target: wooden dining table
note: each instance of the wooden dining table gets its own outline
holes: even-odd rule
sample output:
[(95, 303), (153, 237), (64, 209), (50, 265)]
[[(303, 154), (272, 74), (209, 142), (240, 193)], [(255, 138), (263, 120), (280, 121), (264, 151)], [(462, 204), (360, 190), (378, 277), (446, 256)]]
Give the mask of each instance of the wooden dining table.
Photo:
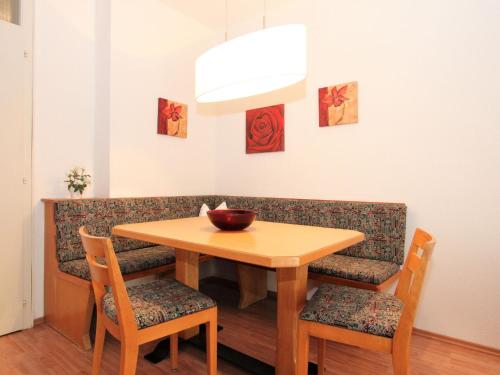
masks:
[(200, 253), (238, 262), (275, 269), (277, 274), (277, 318), (276, 375), (290, 375), (296, 373), (297, 350), (297, 330), (298, 316), (306, 301), (308, 264), (313, 261), (356, 244), (364, 240), (364, 233), (352, 230), (329, 228), (260, 221), (256, 221), (248, 228), (241, 231), (222, 231), (213, 226), (207, 217), (188, 218), (120, 225), (114, 227), (112, 231), (114, 235), (170, 246), (176, 249), (176, 279), (191, 287), (198, 289), (199, 279), (199, 268), (198, 259)]

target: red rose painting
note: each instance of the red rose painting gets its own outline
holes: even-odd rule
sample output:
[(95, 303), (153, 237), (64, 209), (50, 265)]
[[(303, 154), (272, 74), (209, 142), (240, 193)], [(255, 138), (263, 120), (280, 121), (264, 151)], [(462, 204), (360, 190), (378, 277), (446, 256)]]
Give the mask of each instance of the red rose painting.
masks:
[(187, 137), (187, 105), (167, 100), (168, 99), (158, 98), (158, 116), (157, 133), (185, 138)]
[(358, 123), (357, 94), (357, 82), (351, 82), (344, 84), (322, 88), (319, 89), (318, 102), (319, 100), (319, 127)]
[(284, 104), (255, 109), (246, 111), (246, 154), (266, 152), (284, 151)]

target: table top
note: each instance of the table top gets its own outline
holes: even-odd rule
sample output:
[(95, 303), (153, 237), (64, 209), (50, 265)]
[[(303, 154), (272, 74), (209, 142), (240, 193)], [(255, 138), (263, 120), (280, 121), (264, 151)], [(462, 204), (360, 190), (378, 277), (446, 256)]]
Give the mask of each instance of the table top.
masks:
[(341, 229), (258, 221), (254, 221), (250, 227), (242, 231), (229, 232), (219, 230), (211, 224), (207, 217), (194, 217), (190, 218), (120, 225), (113, 227), (112, 234), (186, 250), (193, 251), (218, 257), (271, 268), (298, 267), (358, 243), (364, 240), (364, 234), (358, 231)]

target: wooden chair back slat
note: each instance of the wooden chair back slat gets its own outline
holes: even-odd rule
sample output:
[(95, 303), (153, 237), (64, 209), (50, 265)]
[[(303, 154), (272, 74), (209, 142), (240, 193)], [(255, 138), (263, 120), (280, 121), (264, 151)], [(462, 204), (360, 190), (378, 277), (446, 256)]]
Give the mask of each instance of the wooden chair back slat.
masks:
[(409, 255), (408, 263), (407, 265), (410, 271), (414, 274), (417, 272), (421, 264), (422, 260), (421, 256), (416, 253), (412, 253), (410, 254)]
[(423, 284), (429, 261), (435, 245), (435, 240), (432, 235), (419, 228), (417, 228), (414, 234), (409, 253), (405, 262), (398, 285), (396, 289), (395, 295), (403, 301), (404, 305), (402, 314), (394, 338), (394, 345), (401, 347), (409, 347), (409, 342), (413, 328), (416, 312), (422, 289)]
[(435, 245), (435, 239), (428, 233), (419, 228), (417, 228), (413, 237), (408, 256), (405, 262), (395, 294), (399, 298), (407, 305), (414, 299), (418, 300), (423, 282), (429, 259)]
[(112, 249), (112, 244), (110, 240), (106, 238), (95, 237), (89, 235), (85, 227), (80, 227), (80, 234), (83, 245), (86, 252), (86, 259), (88, 263), (91, 276), (92, 282), (98, 284), (100, 288), (105, 289), (106, 286), (112, 287), (112, 282), (110, 276), (108, 263), (111, 263), (106, 259), (106, 255), (108, 247)]
[(109, 272), (108, 267), (98, 263), (93, 259), (87, 259), (90, 269), (91, 279), (100, 284), (104, 287), (105, 286), (111, 286), (111, 282), (109, 276)]
[[(137, 335), (137, 331), (135, 318), (126, 289), (125, 283), (110, 239), (106, 237), (97, 237), (89, 235), (85, 227), (81, 227), (79, 231), (86, 254), (86, 258), (89, 265), (95, 297), (97, 309), (101, 312), (103, 311), (103, 298), (107, 291), (107, 287), (111, 288), (117, 312), (121, 337)], [(98, 262), (98, 259), (104, 260), (104, 264)]]
[(107, 248), (110, 244), (105, 238), (90, 236), (87, 231), (85, 227), (81, 227), (79, 232), (87, 255), (100, 258), (105, 258)]

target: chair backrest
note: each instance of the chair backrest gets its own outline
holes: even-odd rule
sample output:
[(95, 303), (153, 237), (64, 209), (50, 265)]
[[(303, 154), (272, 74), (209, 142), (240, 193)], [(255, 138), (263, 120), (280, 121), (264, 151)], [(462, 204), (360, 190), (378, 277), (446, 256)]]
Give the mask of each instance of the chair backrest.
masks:
[[(130, 333), (129, 327), (136, 327), (136, 323), (134, 315), (126, 289), (125, 283), (123, 279), (110, 237), (98, 237), (89, 235), (85, 227), (82, 226), (79, 231), (85, 252), (90, 271), (97, 309), (99, 313), (104, 313), (103, 308), (103, 299), (107, 291), (107, 287), (111, 288), (115, 304), (121, 335), (123, 337)], [(101, 261), (104, 260), (104, 265)]]
[(406, 258), (396, 290), (395, 295), (403, 301), (404, 305), (403, 311), (398, 328), (401, 332), (396, 332), (396, 336), (400, 335), (407, 336), (411, 335), (416, 312), (428, 264), (435, 245), (435, 240), (432, 235), (419, 228), (417, 228), (414, 234), (407, 258)]

